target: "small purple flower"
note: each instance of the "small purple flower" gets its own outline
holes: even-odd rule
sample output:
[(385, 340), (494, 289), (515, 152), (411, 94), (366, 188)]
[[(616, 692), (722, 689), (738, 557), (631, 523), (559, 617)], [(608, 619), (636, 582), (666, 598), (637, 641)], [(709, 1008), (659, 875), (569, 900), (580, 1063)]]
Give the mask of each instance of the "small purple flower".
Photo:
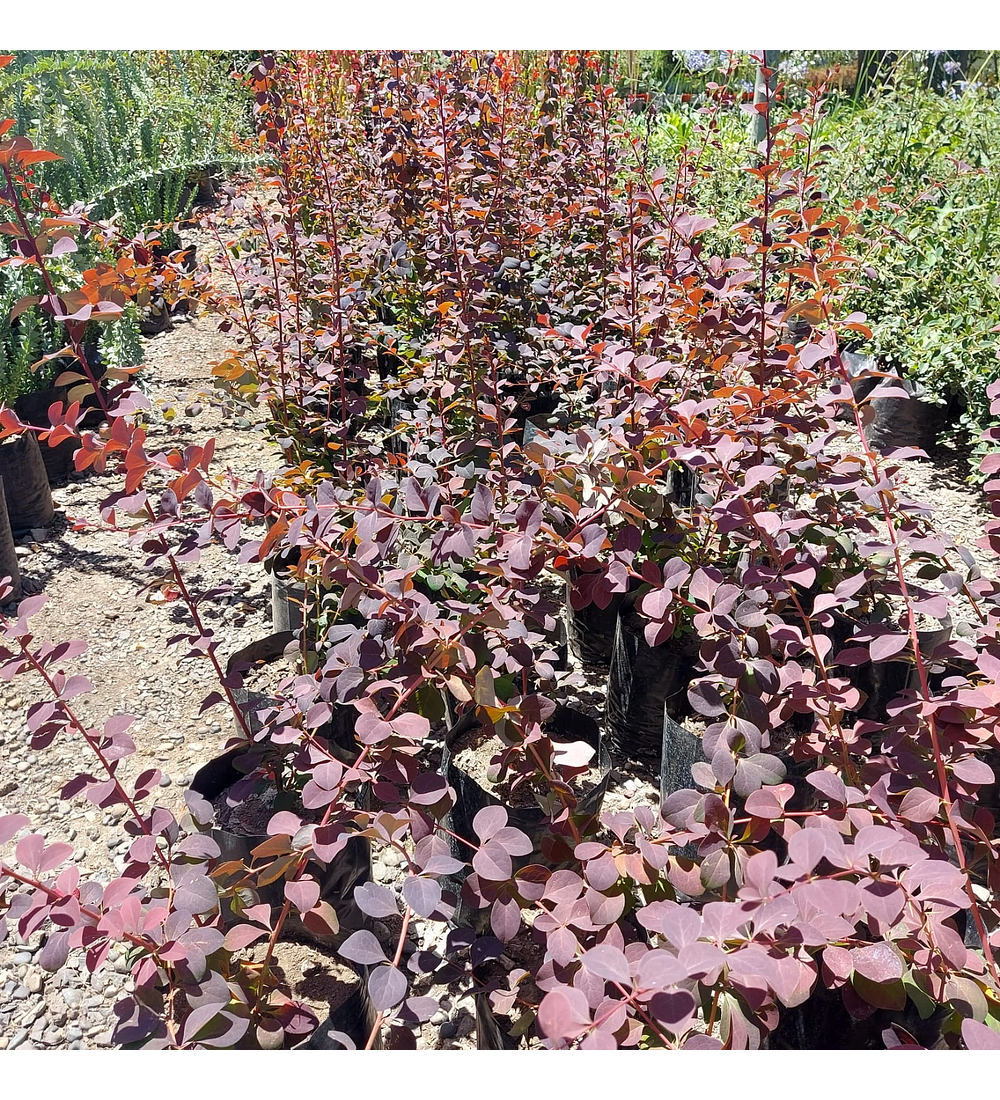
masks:
[(943, 67), (946, 74), (950, 76), (954, 75), (960, 71), (961, 67), (959, 62), (955, 61), (946, 61)]
[(941, 54), (945, 52), (944, 50), (937, 49), (939, 50), (929, 50), (928, 53), (935, 58), (938, 58)]

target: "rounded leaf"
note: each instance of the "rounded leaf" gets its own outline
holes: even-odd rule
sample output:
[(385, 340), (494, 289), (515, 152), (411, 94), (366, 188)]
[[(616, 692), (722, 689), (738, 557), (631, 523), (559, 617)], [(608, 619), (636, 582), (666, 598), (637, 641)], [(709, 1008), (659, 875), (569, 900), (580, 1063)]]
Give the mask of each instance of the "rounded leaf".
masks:
[(367, 930), (362, 929), (349, 936), (340, 947), (339, 953), (348, 960), (365, 965), (373, 965), (388, 961), (382, 948), (374, 934)]
[(390, 964), (378, 965), (369, 975), (368, 982), (369, 995), (374, 1008), (379, 1011), (387, 1011), (403, 1000), (407, 991), (407, 981), (402, 972), (396, 967)]
[(480, 810), (473, 819), (473, 827), (478, 837), (485, 843), (507, 824), (508, 816), (506, 810), (501, 806), (487, 806)]
[(511, 858), (504, 846), (495, 840), (490, 840), (481, 847), (475, 854), (472, 861), (475, 872), (488, 881), (507, 881), (513, 873), (513, 867)]
[(413, 911), (423, 917), (428, 918), (437, 909), (442, 897), (442, 891), (438, 882), (433, 879), (416, 876), (410, 876), (404, 881), (402, 891), (404, 899)]

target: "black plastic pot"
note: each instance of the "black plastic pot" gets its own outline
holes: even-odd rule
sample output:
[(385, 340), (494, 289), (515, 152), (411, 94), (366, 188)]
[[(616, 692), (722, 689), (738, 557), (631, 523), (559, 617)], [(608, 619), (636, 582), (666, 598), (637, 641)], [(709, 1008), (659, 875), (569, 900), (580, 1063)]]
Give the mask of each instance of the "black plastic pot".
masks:
[[(857, 402), (868, 400), (874, 415), (866, 427), (867, 438), (873, 448), (880, 451), (898, 447), (910, 446), (924, 448), (933, 446), (946, 418), (944, 407), (922, 400), (923, 388), (909, 379), (872, 377), (866, 372), (875, 371), (886, 373), (873, 358), (845, 351), (841, 356), (851, 379), (852, 391)], [(910, 397), (879, 397), (879, 391), (903, 389)]]
[(147, 337), (157, 335), (167, 330), (171, 324), (169, 307), (162, 296), (157, 295), (150, 303), (139, 320), (138, 327), (140, 334)]
[[(457, 740), (479, 724), (474, 711), (469, 711), (447, 732), (442, 753), (441, 772), (455, 792), (455, 804), (449, 816), (451, 831), (472, 841), (476, 839), (473, 823), (476, 814), (486, 806), (504, 805), (510, 825), (523, 831), (533, 843), (532, 855), (515, 859), (515, 866), (522, 866), (530, 862), (554, 863), (545, 852), (545, 843), (549, 829), (549, 819), (538, 806), (520, 807), (507, 806), (491, 792), (486, 790), (471, 776), (454, 764), (452, 752)], [(577, 812), (586, 815), (598, 815), (610, 782), (611, 762), (598, 723), (580, 712), (566, 706), (558, 706), (547, 725), (551, 732), (564, 739), (584, 741), (596, 749), (595, 763), (600, 773), (600, 779), (578, 799)], [(473, 849), (452, 837), (450, 841), (454, 858), (467, 862)]]
[(549, 415), (555, 411), (559, 403), (559, 398), (554, 392), (553, 383), (541, 383), (533, 391), (527, 384), (507, 386), (506, 390), (507, 394), (518, 398), (517, 403), (508, 415), (514, 419), (522, 428), (530, 418)]
[(691, 770), (693, 764), (705, 761), (701, 737), (675, 721), (664, 708), (662, 720), (662, 732), (660, 778), (660, 796), (661, 804), (672, 794), (679, 790), (692, 788), (693, 782)]
[[(347, 763), (353, 763), (360, 750), (353, 732), (358, 712), (352, 706), (335, 706), (333, 716), (330, 721), (315, 731), (317, 735), (325, 739), (334, 753)], [(272, 661), (281, 657), (296, 638), (291, 630), (273, 633), (238, 650), (227, 660), (227, 675), (242, 668)], [(263, 724), (259, 716), (260, 712), (277, 705), (277, 699), (240, 687), (232, 689), (234, 701), (244, 715), (251, 735), (259, 733)]]
[(564, 411), (557, 408), (552, 411), (544, 411), (527, 417), (523, 423), (522, 434), (522, 446), (526, 447), (536, 438), (540, 436), (548, 436), (555, 432), (565, 432), (569, 425), (568, 414)]
[(607, 732), (612, 753), (632, 759), (658, 759), (662, 752), (664, 731), (663, 720), (664, 712), (676, 719), (690, 712), (687, 690), (697, 666), (697, 639), (689, 635), (670, 638), (662, 646), (650, 647), (643, 632), (648, 620), (637, 610), (638, 594), (632, 593), (626, 596), (619, 611), (607, 691)]
[[(351, 840), (328, 869), (312, 860), (306, 868), (321, 885), (321, 897), (331, 903), (337, 911), (342, 927), (362, 927), (364, 919), (353, 899), (353, 887), (371, 879), (370, 841), (361, 837)], [(206, 765), (195, 774), (190, 788), (211, 801), (243, 776), (234, 762), (248, 750), (243, 746), (238, 746)], [(359, 751), (354, 732), (357, 713), (353, 707), (335, 707), (333, 718), (316, 732), (344, 762), (353, 763)], [(227, 675), (256, 664), (270, 662), (282, 655), (295, 638), (290, 631), (270, 635), (236, 651), (227, 661)], [(244, 716), (251, 735), (255, 736), (263, 727), (260, 713), (278, 704), (275, 698), (241, 687), (232, 689), (233, 700)], [(265, 840), (266, 836), (245, 837), (214, 827), (210, 833), (220, 846), (223, 860), (238, 859), (250, 866), (252, 849)], [(283, 902), (283, 886), (281, 880), (258, 890), (261, 900), (273, 905)], [(366, 806), (371, 794), (367, 784), (358, 792), (358, 805)], [(293, 926), (305, 936), (314, 937), (297, 919), (290, 917)]]
[[(66, 386), (59, 386), (18, 397), (14, 403), (14, 410), (22, 421), (33, 426), (47, 428), (51, 426), (47, 411), (54, 402), (60, 402), (64, 410), (69, 403)], [(50, 485), (64, 483), (74, 468), (73, 457), (79, 445), (77, 439), (66, 439), (52, 447), (47, 442), (39, 443), (42, 459)]]
[(482, 994), (474, 994), (476, 1039), (477, 1037), (477, 1050), (516, 1050), (522, 1047), (520, 1041), (508, 1034), (490, 1005), (488, 995)]
[[(514, 1050), (522, 1048), (524, 1044), (518, 1039), (508, 1034), (509, 1022), (496, 1014), (490, 1002), (488, 991), (473, 993), (477, 1050)], [(473, 968), (473, 979), (485, 983), (485, 967)]]
[[(320, 887), (320, 897), (336, 910), (342, 929), (364, 927), (364, 917), (357, 908), (353, 895), (354, 887), (370, 880), (371, 874), (370, 844), (367, 838), (358, 837), (350, 839), (345, 847), (327, 867), (313, 859), (306, 865), (306, 872), (314, 877)], [(232, 786), (245, 775), (236, 767), (236, 761), (247, 754), (247, 747), (237, 746), (207, 763), (195, 773), (190, 788), (210, 802)], [(250, 867), (253, 861), (252, 850), (268, 839), (266, 834), (242, 835), (213, 826), (208, 833), (220, 845), (220, 862), (236, 860)], [(284, 900), (284, 879), (256, 888), (260, 900), (272, 906), (280, 906)], [(288, 930), (310, 939), (326, 940), (309, 931), (292, 910), (287, 919)], [(229, 905), (223, 905), (223, 922), (229, 924), (236, 920)]]
[(3, 487), (3, 479), (0, 477), (0, 579), (9, 575), (13, 585), (11, 593), (3, 602), (16, 601), (22, 597), (23, 591), (15, 548), (8, 518)]
[[(905, 659), (870, 662), (855, 666), (835, 666), (841, 674), (846, 676), (855, 687), (864, 692), (866, 697), (856, 713), (856, 717), (866, 720), (884, 722), (888, 720), (887, 707), (905, 690), (916, 685), (916, 671), (913, 661)], [(940, 629), (917, 631), (921, 654), (926, 659), (930, 659), (935, 649), (950, 639), (952, 632), (951, 624), (945, 624)], [(833, 656), (841, 649), (851, 645), (850, 639), (856, 628), (842, 616), (835, 615), (834, 637), (835, 641)]]
[(302, 582), (283, 577), (277, 572), (272, 572), (271, 585), (272, 626), (276, 632), (297, 632), (303, 628), (303, 606), (305, 598), (305, 586)]
[(694, 506), (696, 497), (701, 485), (701, 478), (697, 471), (685, 463), (678, 461), (670, 465), (667, 476), (667, 500), (681, 507), (690, 508)]
[(10, 528), (15, 539), (24, 535), (34, 528), (45, 528), (55, 515), (48, 477), (35, 433), (25, 432), (0, 443), (0, 476), (3, 480), (3, 488)]
[[(614, 593), (607, 607), (601, 608), (593, 602), (580, 609), (574, 609), (572, 599), (574, 584), (580, 575), (572, 568), (566, 590), (566, 611), (567, 639), (570, 651), (575, 658), (585, 663), (609, 666), (612, 658), (619, 612), (627, 593)], [(630, 591), (635, 591), (642, 583), (636, 578), (630, 578)]]
[(938, 1007), (927, 1020), (921, 1019), (912, 1001), (908, 1001), (905, 1009), (899, 1012), (874, 1008), (869, 1015), (861, 1019), (853, 1017), (846, 1007), (839, 990), (829, 990), (818, 981), (808, 1000), (792, 1009), (782, 1009), (778, 1026), (765, 1040), (763, 1047), (770, 1050), (885, 1050), (882, 1032), (895, 1023), (905, 1028), (922, 1046), (932, 1049), (941, 1043), (941, 1028), (950, 1013), (946, 1008)]

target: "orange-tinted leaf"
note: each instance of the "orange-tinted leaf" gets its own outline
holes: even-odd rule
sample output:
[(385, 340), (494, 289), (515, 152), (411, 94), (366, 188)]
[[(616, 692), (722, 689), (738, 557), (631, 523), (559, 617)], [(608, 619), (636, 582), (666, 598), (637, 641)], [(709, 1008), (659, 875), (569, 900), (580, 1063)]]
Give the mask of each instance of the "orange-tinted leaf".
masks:
[(32, 150), (20, 154), (17, 159), (23, 165), (32, 164), (47, 161), (59, 160), (63, 159), (60, 155), (44, 150)]

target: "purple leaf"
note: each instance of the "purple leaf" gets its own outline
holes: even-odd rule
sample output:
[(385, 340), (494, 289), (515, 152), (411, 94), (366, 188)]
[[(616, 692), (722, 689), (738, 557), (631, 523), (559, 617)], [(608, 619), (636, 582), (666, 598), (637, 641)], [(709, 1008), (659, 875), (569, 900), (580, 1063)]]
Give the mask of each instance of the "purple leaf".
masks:
[(547, 1039), (569, 1041), (574, 1039), (591, 1025), (590, 1009), (586, 997), (579, 989), (562, 986), (548, 992), (542, 1000), (538, 1010), (538, 1023)]
[(899, 808), (899, 816), (907, 820), (922, 823), (930, 821), (937, 816), (940, 802), (937, 796), (922, 788), (911, 788), (904, 797)]
[(703, 1033), (695, 1033), (686, 1039), (681, 1049), (688, 1050), (721, 1050), (723, 1046), (722, 1042), (718, 1039)]
[(1000, 1034), (983, 1024), (970, 1018), (965, 1018), (962, 1023), (962, 1037), (968, 1050), (1000, 1050)]
[(313, 909), (319, 901), (320, 893), (320, 887), (314, 879), (304, 877), (297, 881), (285, 883), (284, 890), (285, 897), (295, 905), (301, 913), (306, 913)]
[(267, 825), (267, 832), (269, 836), (285, 835), (294, 836), (303, 823), (298, 816), (287, 811), (281, 811), (270, 818)]
[(0, 818), (0, 844), (5, 844), (10, 840), (23, 828), (30, 825), (30, 819), (22, 814), (11, 814)]
[(377, 966), (368, 977), (368, 988), (372, 1006), (379, 1011), (386, 1011), (402, 1001), (406, 994), (407, 988), (406, 976), (397, 967), (387, 964)]
[(827, 848), (827, 841), (824, 829), (814, 828), (801, 829), (788, 840), (788, 853), (792, 861), (806, 873), (810, 873), (826, 854)]
[(185, 879), (182, 883), (178, 885), (174, 895), (174, 904), (177, 910), (194, 914), (201, 914), (214, 910), (218, 903), (218, 895), (215, 885), (206, 875), (196, 875)]
[(847, 789), (840, 777), (829, 771), (821, 770), (809, 774), (806, 778), (808, 782), (823, 794), (831, 801), (843, 805), (847, 805)]
[(345, 848), (350, 838), (350, 834), (338, 822), (325, 826), (316, 827), (312, 837), (311, 846), (317, 857), (325, 863), (329, 863)]
[(426, 772), (415, 777), (410, 786), (410, 800), (413, 804), (432, 806), (441, 801), (448, 792), (448, 784), (444, 777), (433, 772)]
[[(474, 871), (488, 881), (506, 882), (514, 872), (511, 858), (506, 849), (499, 842), (491, 840), (486, 843), (475, 854), (472, 861)], [(503, 817), (506, 821), (506, 811)], [(480, 811), (479, 817), (484, 811)]]
[(34, 833), (22, 838), (17, 844), (15, 851), (16, 857), (21, 865), (33, 871), (37, 871), (44, 850), (45, 838), (40, 834)]
[(46, 971), (55, 972), (63, 967), (68, 956), (70, 932), (66, 931), (61, 931), (50, 934), (38, 958), (39, 965)]
[(665, 617), (673, 601), (673, 593), (668, 589), (653, 590), (644, 596), (640, 602), (640, 611), (651, 619), (658, 621)]
[(518, 829), (509, 826), (505, 826), (499, 830), (492, 836), (491, 841), (501, 846), (509, 855), (513, 857), (530, 855), (533, 849), (532, 843), (525, 833)]
[(67, 859), (72, 854), (73, 848), (71, 844), (63, 843), (56, 843), (46, 848), (43, 853), (41, 860), (37, 868), (39, 872), (44, 872), (54, 868)]
[(345, 940), (339, 952), (343, 957), (360, 964), (367, 965), (372, 965), (388, 961), (380, 944), (372, 932), (363, 929), (354, 933)]
[(501, 806), (487, 806), (477, 813), (473, 821), (473, 828), (482, 842), (486, 842), (507, 824), (508, 816), (506, 810)]
[(903, 974), (903, 964), (900, 958), (888, 943), (882, 942), (851, 950), (851, 958), (855, 971), (875, 983), (888, 983), (900, 979)]
[(992, 783), (995, 778), (994, 772), (989, 765), (975, 757), (970, 756), (954, 762), (951, 766), (953, 774), (964, 783), (979, 785)]
[(420, 916), (427, 918), (437, 909), (442, 897), (442, 891), (440, 885), (433, 879), (416, 876), (410, 876), (404, 881), (402, 891), (404, 899), (409, 906)]
[(231, 928), (226, 935), (224, 943), (226, 950), (233, 952), (240, 950), (268, 934), (267, 930), (248, 924), (240, 924)]
[(891, 881), (869, 881), (861, 888), (862, 905), (867, 913), (878, 920), (885, 929), (891, 927), (899, 917), (905, 905), (905, 893)]
[(638, 965), (636, 975), (636, 986), (644, 990), (662, 990), (688, 978), (687, 968), (672, 954), (662, 949), (654, 949), (643, 956)]
[(696, 1008), (697, 1003), (693, 995), (685, 990), (678, 990), (671, 993), (661, 992), (654, 994), (649, 1003), (650, 1011), (656, 1019), (664, 1024), (670, 1029), (676, 1032), (690, 1019)]
[(491, 927), (497, 938), (504, 942), (508, 942), (516, 936), (521, 926), (521, 914), (518, 902), (512, 899), (507, 901), (498, 900), (493, 903), (490, 914)]
[(905, 648), (911, 639), (906, 635), (886, 634), (873, 639), (869, 648), (872, 662), (884, 662)]
[(608, 944), (599, 944), (583, 954), (581, 962), (585, 969), (599, 977), (624, 984), (630, 983), (631, 978), (630, 966), (626, 957), (622, 951)]
[(372, 882), (367, 882), (354, 888), (354, 898), (362, 912), (374, 918), (394, 917), (399, 915), (399, 909), (394, 894), (388, 888)]

